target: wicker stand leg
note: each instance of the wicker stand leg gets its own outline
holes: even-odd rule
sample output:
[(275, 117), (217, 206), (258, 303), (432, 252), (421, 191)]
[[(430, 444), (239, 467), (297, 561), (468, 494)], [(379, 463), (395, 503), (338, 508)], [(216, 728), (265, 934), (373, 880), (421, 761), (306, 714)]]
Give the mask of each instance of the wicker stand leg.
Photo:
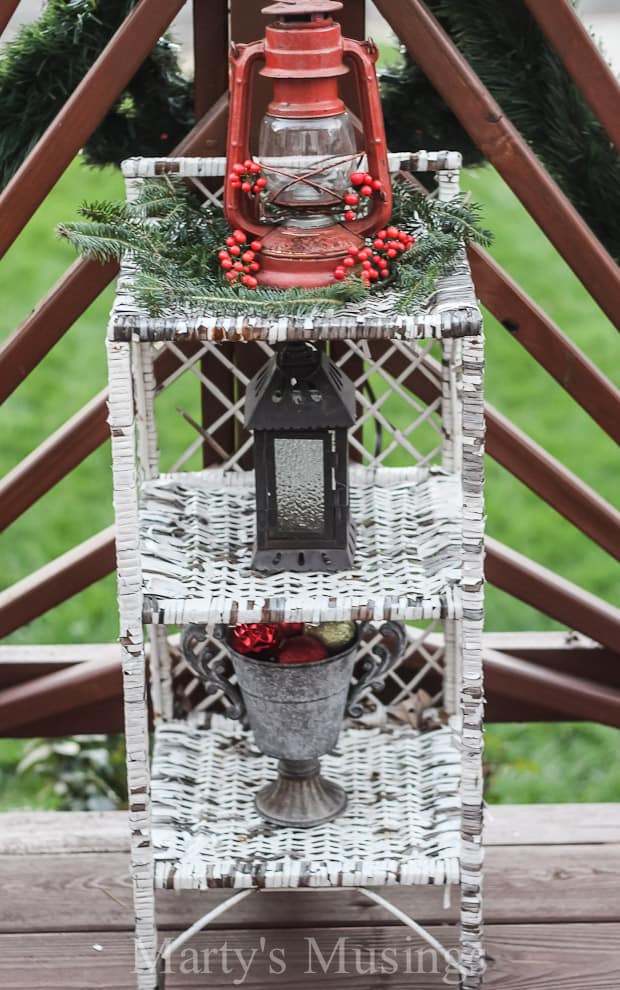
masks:
[(480, 985), (484, 963), (482, 940), (482, 800), (483, 696), (482, 666), (484, 528), (483, 479), (484, 429), (483, 376), (484, 348), (483, 337), (463, 339), (463, 460), (462, 464), (464, 500), (463, 513), (463, 615), (462, 638), (462, 836), (461, 859), (461, 947), (462, 961), (468, 974), (463, 983), (464, 990), (476, 990)]
[(110, 393), (109, 420), (112, 440), (114, 503), (117, 530), (116, 539), (120, 633), (124, 690), (124, 702), (131, 841), (131, 871), (133, 880), (136, 927), (135, 963), (139, 990), (154, 990), (156, 983), (155, 961), (157, 944), (155, 919), (150, 807), (148, 714), (142, 616), (142, 593), (138, 533), (138, 516), (134, 413), (132, 387), (130, 349), (128, 344), (108, 343)]

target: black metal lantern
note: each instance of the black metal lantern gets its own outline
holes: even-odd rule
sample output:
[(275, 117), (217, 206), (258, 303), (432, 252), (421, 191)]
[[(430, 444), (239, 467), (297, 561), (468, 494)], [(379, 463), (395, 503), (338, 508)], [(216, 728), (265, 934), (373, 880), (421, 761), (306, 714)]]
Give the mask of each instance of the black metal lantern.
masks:
[(355, 394), (353, 384), (327, 356), (311, 343), (288, 343), (280, 349), (249, 383), (246, 398), (245, 425), (254, 432), (257, 522), (257, 534), (253, 568), (266, 572), (288, 570), (301, 572), (342, 570), (352, 567), (354, 547), (354, 529), (349, 517), (347, 430), (355, 421)]

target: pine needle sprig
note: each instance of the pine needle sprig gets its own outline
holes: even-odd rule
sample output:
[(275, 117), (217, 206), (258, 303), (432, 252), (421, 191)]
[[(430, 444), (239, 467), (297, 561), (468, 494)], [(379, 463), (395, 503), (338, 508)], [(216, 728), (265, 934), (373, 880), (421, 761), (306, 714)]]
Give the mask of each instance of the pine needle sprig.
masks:
[(311, 315), (334, 310), (348, 302), (359, 301), (368, 292), (358, 279), (352, 279), (345, 282), (316, 289), (303, 289), (293, 288), (285, 291), (260, 287), (251, 291), (240, 285), (231, 287), (179, 278), (164, 280), (139, 272), (135, 284), (136, 293), (145, 307), (154, 316), (172, 308), (183, 317), (198, 312), (224, 312), (228, 315), (235, 316), (251, 313), (275, 318), (285, 315)]
[[(341, 282), (316, 289), (277, 290), (260, 286), (250, 290), (238, 283), (230, 285), (223, 280), (218, 254), (229, 231), (221, 209), (201, 202), (182, 180), (167, 176), (144, 181), (135, 200), (82, 203), (79, 212), (82, 219), (58, 227), (60, 235), (70, 241), (78, 253), (102, 261), (129, 255), (135, 264), (134, 293), (139, 304), (153, 317), (173, 310), (185, 316), (197, 312), (223, 312), (232, 316), (252, 313), (270, 317), (324, 313), (348, 304), (362, 302), (369, 291), (357, 275), (350, 275)], [(408, 313), (422, 307), (432, 294), (439, 278), (450, 271), (467, 241), (488, 244), (491, 234), (480, 226), (479, 207), (460, 196), (446, 203), (434, 200), (405, 182), (395, 182), (393, 222), (416, 237), (414, 247), (402, 254), (389, 280), (370, 290), (373, 295), (390, 288), (398, 290), (397, 310)]]

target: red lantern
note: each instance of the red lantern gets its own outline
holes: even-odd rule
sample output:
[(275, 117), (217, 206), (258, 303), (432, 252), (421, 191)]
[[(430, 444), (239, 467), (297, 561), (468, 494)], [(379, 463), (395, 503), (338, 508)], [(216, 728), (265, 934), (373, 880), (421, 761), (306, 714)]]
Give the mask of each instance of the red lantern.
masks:
[[(276, 15), (276, 21), (266, 28), (265, 39), (246, 45), (232, 46), (230, 69), (230, 110), (227, 151), (228, 171), (223, 208), (230, 226), (246, 231), (262, 241), (261, 268), (256, 277), (261, 284), (282, 288), (325, 286), (334, 280), (333, 270), (351, 247), (360, 245), (364, 237), (388, 223), (392, 206), (386, 144), (375, 65), (377, 52), (373, 43), (342, 38), (340, 26), (330, 15), (343, 7), (337, 0), (284, 0), (265, 7), (262, 13)], [(257, 71), (273, 81), (273, 97), (261, 124), (258, 153), (254, 161), (250, 147), (252, 81)], [(339, 94), (339, 79), (353, 70), (361, 114), (360, 129), (366, 147), (358, 149), (353, 122)]]

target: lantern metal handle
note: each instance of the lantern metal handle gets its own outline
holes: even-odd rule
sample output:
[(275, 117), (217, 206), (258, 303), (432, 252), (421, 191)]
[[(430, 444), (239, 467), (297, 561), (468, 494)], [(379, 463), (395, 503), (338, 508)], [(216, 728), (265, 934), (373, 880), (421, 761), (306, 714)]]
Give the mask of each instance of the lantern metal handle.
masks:
[[(361, 236), (365, 236), (388, 223), (392, 213), (393, 206), (387, 148), (381, 103), (375, 68), (378, 53), (375, 45), (371, 42), (360, 42), (343, 36), (344, 55), (351, 60), (363, 119), (369, 122), (366, 151), (368, 171), (383, 183), (380, 205), (373, 207), (366, 217), (345, 223), (346, 228)], [(372, 84), (368, 85), (368, 79), (372, 79)]]
[[(192, 671), (205, 682), (223, 693), (230, 705), (226, 713), (231, 719), (242, 721), (246, 718), (246, 708), (241, 694), (237, 687), (230, 682), (227, 668), (228, 664), (224, 657), (214, 657), (213, 650), (209, 648), (210, 637), (204, 624), (190, 624), (184, 628), (181, 638), (181, 650), (185, 661)], [(223, 641), (225, 637), (226, 626), (216, 626), (212, 636)]]
[[(406, 642), (406, 633), (404, 625), (398, 622), (387, 621), (378, 629), (384, 640), (375, 645), (358, 663), (356, 674), (358, 678), (355, 684), (351, 686), (347, 700), (346, 712), (351, 718), (358, 719), (363, 716), (364, 710), (361, 699), (369, 689), (380, 691), (384, 688), (386, 676), (397, 663), (403, 654)], [(374, 629), (371, 623), (365, 623), (361, 630), (360, 641), (368, 629)], [(396, 642), (392, 649), (384, 641), (389, 638), (394, 638)]]
[[(245, 159), (249, 149), (251, 101), (253, 70), (256, 63), (264, 57), (265, 43), (262, 39), (248, 44), (235, 46), (230, 52), (229, 67), (230, 82), (229, 87), (230, 96), (228, 136), (227, 141), (227, 162), (229, 167), (236, 161)], [(224, 210), (229, 226), (240, 227), (245, 231), (261, 238), (269, 228), (247, 216), (241, 209), (241, 191), (232, 186), (230, 182), (224, 182)]]

